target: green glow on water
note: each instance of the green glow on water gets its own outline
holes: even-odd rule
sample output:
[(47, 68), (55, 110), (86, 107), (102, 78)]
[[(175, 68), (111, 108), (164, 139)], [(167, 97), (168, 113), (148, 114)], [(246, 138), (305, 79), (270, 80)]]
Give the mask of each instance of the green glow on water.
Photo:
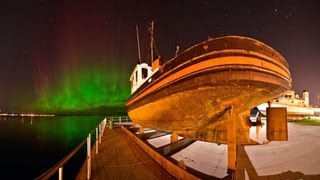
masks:
[[(0, 153), (4, 155), (1, 159), (1, 162), (6, 166), (2, 166), (1, 179), (35, 179), (59, 162), (77, 146), (84, 141), (91, 131), (92, 146), (96, 137), (94, 130), (103, 119), (103, 116), (57, 116), (53, 117), (0, 117), (0, 142), (6, 145), (5, 148), (0, 148)], [(86, 145), (84, 145), (68, 163), (64, 167), (64, 179), (75, 179), (76, 176), (86, 157)], [(19, 169), (18, 173), (12, 173), (11, 169)], [(49, 178), (53, 180), (58, 178)]]
[[(90, 116), (80, 117), (65, 116), (63, 117), (37, 117), (33, 119), (32, 126), (34, 127), (35, 133), (39, 135), (44, 139), (49, 140), (53, 142), (55, 141), (60, 143), (64, 143), (72, 144), (76, 145), (87, 136), (90, 131), (97, 127), (98, 123), (102, 121), (103, 117), (98, 116), (94, 117)], [(30, 117), (26, 117), (24, 123), (31, 123)], [(78, 142), (71, 142), (75, 140), (76, 138)]]

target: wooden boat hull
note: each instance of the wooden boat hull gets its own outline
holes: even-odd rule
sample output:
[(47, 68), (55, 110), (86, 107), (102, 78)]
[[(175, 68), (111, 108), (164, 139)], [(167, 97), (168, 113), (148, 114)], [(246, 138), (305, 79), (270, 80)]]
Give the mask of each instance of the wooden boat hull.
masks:
[[(198, 139), (202, 139), (201, 131), (206, 134), (203, 140), (208, 140), (208, 132), (214, 133), (213, 138), (221, 131), (226, 131), (225, 115), (232, 106), (233, 113), (238, 114), (240, 119), (241, 114), (248, 112), (250, 109), (273, 98), (280, 96), (291, 87), (291, 77), (286, 60), (277, 52), (264, 44), (253, 39), (235, 36), (229, 36), (215, 40), (210, 40), (192, 47), (187, 50), (163, 66), (151, 81), (140, 89), (129, 98), (126, 104), (129, 116), (134, 122), (143, 126), (165, 131), (170, 132), (175, 131), (184, 134), (191, 134)], [(225, 143), (226, 137), (219, 141)], [(217, 141), (215, 138), (208, 141)]]

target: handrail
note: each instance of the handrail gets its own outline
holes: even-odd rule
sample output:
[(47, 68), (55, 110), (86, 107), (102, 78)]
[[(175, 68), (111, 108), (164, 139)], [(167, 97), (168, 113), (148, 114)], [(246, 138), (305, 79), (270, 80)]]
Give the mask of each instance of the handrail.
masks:
[(127, 122), (131, 121), (129, 117), (127, 116), (109, 116), (111, 117), (106, 117), (107, 120), (110, 120), (114, 122), (118, 122), (117, 121), (121, 123), (122, 122)]
[[(101, 143), (101, 136), (103, 136), (104, 131), (106, 124), (107, 117), (100, 122), (98, 126), (91, 131), (86, 139), (84, 140), (71, 152), (59, 162), (57, 163), (51, 168), (43, 174), (35, 179), (36, 180), (48, 179), (52, 176), (59, 170), (59, 179), (64, 179), (62, 178), (63, 174), (63, 166), (69, 161), (71, 157), (75, 155), (83, 145), (87, 142), (87, 153), (88, 169), (87, 173), (88, 177), (88, 179), (90, 178), (91, 170), (91, 135), (94, 131), (98, 131), (96, 133), (96, 148), (98, 148), (98, 143)], [(98, 149), (96, 149), (96, 153), (98, 153)]]
[(56, 164), (50, 169), (39, 177), (35, 179), (38, 180), (45, 179), (49, 179), (52, 176), (58, 171), (60, 167), (64, 166), (65, 162), (66, 164), (72, 156), (85, 144), (87, 140), (86, 139), (82, 141), (73, 151), (69, 153), (66, 157)]

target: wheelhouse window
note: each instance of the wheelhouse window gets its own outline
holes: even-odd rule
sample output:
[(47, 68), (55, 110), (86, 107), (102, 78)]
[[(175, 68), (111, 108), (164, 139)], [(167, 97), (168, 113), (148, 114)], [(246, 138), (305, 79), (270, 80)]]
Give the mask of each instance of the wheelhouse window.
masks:
[(291, 97), (291, 95), (285, 95), (285, 98), (290, 99)]
[(148, 69), (144, 68), (142, 68), (142, 73), (141, 71), (142, 75), (142, 79), (146, 79), (148, 76)]

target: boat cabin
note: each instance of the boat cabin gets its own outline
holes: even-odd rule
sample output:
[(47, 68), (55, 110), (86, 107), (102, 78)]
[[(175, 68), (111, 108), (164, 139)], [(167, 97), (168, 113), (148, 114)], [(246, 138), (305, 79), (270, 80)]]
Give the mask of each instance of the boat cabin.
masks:
[(150, 66), (146, 63), (140, 63), (142, 64), (137, 64), (130, 77), (131, 87), (131, 94), (133, 94), (151, 75), (152, 73), (152, 67)]

